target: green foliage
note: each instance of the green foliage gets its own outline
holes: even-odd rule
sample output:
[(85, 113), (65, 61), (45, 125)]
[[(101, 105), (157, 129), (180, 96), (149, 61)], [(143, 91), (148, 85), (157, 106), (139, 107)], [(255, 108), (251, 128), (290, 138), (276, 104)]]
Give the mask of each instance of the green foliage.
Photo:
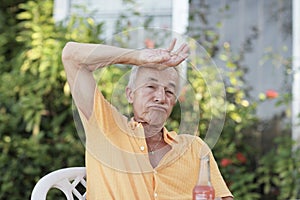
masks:
[(63, 166), (76, 166), (83, 165), (84, 161), (82, 144), (78, 142), (78, 138), (74, 137), (70, 133), (66, 134), (62, 133), (62, 135), (58, 137), (48, 138), (42, 135), (38, 137), (25, 138), (19, 135), (5, 136), (0, 144), (0, 148), (3, 152), (0, 156), (1, 178), (1, 186), (0, 199), (8, 199), (17, 200), (25, 197), (29, 199), (31, 193), (34, 185), (41, 177)]
[(269, 152), (260, 160), (259, 165), (257, 171), (259, 175), (258, 182), (263, 185), (263, 192), (271, 198), (275, 198), (275, 196), (279, 199), (295, 199), (299, 197), (300, 185), (300, 149), (296, 149), (293, 142), (290, 138), (286, 137), (279, 137), (275, 139), (276, 147)]
[[(194, 60), (195, 64), (201, 65), (201, 70), (202, 77), (194, 77), (195, 73), (191, 70), (190, 80), (195, 90), (197, 96), (202, 97), (198, 100), (201, 112), (199, 128), (200, 133), (206, 133), (211, 124), (212, 118), (223, 117), (222, 112), (226, 112), (224, 125), (217, 144), (213, 148), (216, 159), (220, 161), (225, 158), (230, 159), (230, 166), (224, 166), (220, 162), (220, 169), (233, 194), (236, 199), (260, 199), (260, 194), (258, 193), (259, 183), (256, 182), (256, 174), (252, 166), (255, 164), (251, 158), (255, 156), (255, 151), (249, 151), (252, 147), (245, 141), (248, 139), (246, 133), (252, 130), (257, 120), (255, 114), (256, 104), (251, 104), (247, 98), (246, 88), (243, 79), (244, 75), (244, 71), (239, 64), (240, 57), (234, 54), (231, 50), (229, 44), (225, 44), (223, 49), (219, 48), (218, 57), (223, 61), (222, 65), (227, 67), (218, 68), (219, 71), (214, 70), (210, 65), (205, 66), (201, 60)], [(242, 152), (246, 160), (242, 163), (235, 157)], [(222, 74), (223, 79), (217, 80), (218, 73)], [(208, 83), (214, 83), (212, 88), (208, 88)], [(204, 138), (203, 134), (199, 136)]]
[[(74, 15), (62, 23), (55, 23), (52, 17), (53, 1), (49, 0), (41, 1), (36, 0), (18, 4), (18, 1), (10, 5), (10, 14), (1, 12), (7, 19), (11, 18), (9, 26), (13, 27), (6, 32), (0, 31), (1, 47), (1, 54), (0, 58), (4, 67), (0, 68), (1, 75), (0, 96), (0, 149), (2, 153), (0, 157), (1, 174), (0, 181), (0, 199), (28, 199), (35, 184), (45, 174), (60, 168), (71, 166), (84, 166), (84, 146), (76, 133), (71, 107), (72, 101), (61, 59), (62, 49), (66, 42), (72, 40), (80, 42), (100, 42), (99, 37), (102, 32), (102, 23), (95, 23), (91, 16), (87, 15), (82, 17)], [(50, 197), (57, 200), (57, 194), (53, 193)], [(15, 14), (14, 19), (9, 15)], [(0, 21), (2, 25), (6, 20)]]
[(245, 163), (240, 161), (235, 158), (233, 158), (230, 164), (227, 166), (223, 164), (222, 167), (222, 171), (224, 175), (224, 179), (227, 181), (231, 191), (233, 192), (235, 199), (246, 199), (250, 200), (255, 199), (262, 199), (259, 197), (261, 197), (259, 193), (255, 192), (259, 187), (259, 183), (256, 182), (256, 174), (251, 171), (249, 171), (249, 165), (246, 161)]
[[(221, 161), (225, 158), (230, 159), (230, 166), (225, 166), (220, 163), (220, 168), (229, 187), (236, 199), (260, 199), (260, 196), (257, 192), (257, 188), (259, 188), (259, 184), (255, 182), (256, 174), (251, 170), (251, 161), (247, 158), (251, 156), (251, 152), (246, 152), (247, 146), (244, 142), (245, 140), (245, 133), (247, 129), (251, 129), (256, 121), (255, 114), (255, 104), (250, 104), (246, 97), (246, 96), (243, 80), (242, 80), (244, 73), (239, 67), (233, 59), (235, 57), (228, 46), (220, 55), (226, 64), (226, 68), (219, 68), (221, 74), (223, 74), (223, 81), (217, 81), (216, 77), (218, 72), (217, 72), (210, 66), (204, 67), (202, 61), (195, 61), (195, 63), (202, 63), (201, 71), (202, 77), (197, 77), (193, 71), (189, 74), (191, 79), (190, 80), (195, 90), (197, 96), (201, 97), (198, 102), (201, 112), (199, 128), (201, 134), (200, 137), (205, 138), (203, 133), (206, 133), (211, 123), (212, 118), (222, 117), (222, 111), (226, 105), (226, 113), (224, 125), (222, 128), (222, 132), (217, 143), (213, 148), (214, 153), (217, 160)], [(237, 153), (241, 153), (241, 151), (247, 153), (247, 157), (245, 161), (242, 162), (235, 158)], [(214, 82), (213, 88), (208, 88), (207, 83), (210, 82)], [(212, 95), (212, 89), (215, 93), (220, 95)], [(226, 97), (221, 94), (226, 92)], [(222, 90), (225, 85), (225, 91)], [(214, 108), (215, 112), (212, 112)]]
[[(261, 148), (257, 143), (258, 139), (256, 137), (261, 122), (256, 118), (256, 107), (259, 102), (249, 98), (248, 94), (249, 90), (244, 79), (247, 68), (242, 65), (244, 56), (251, 48), (252, 40), (256, 38), (257, 32), (250, 33), (247, 40), (241, 51), (237, 52), (233, 52), (228, 41), (220, 45), (218, 28), (222, 25), (219, 21), (215, 26), (209, 23), (207, 12), (210, 7), (203, 2), (201, 6), (207, 6), (205, 12), (190, 12), (190, 19), (194, 20), (199, 18), (198, 26), (189, 27), (189, 31), (193, 33), (192, 35), (203, 47), (213, 59), (219, 61), (220, 71), (223, 78), (226, 90), (226, 116), (224, 126), (220, 137), (217, 144), (213, 148), (214, 154), (219, 164), (220, 169), (229, 187), (236, 199), (292, 199), (299, 198), (299, 150), (293, 151), (292, 141), (289, 133), (284, 137), (276, 139), (277, 146), (265, 155), (261, 152)], [(208, 123), (211, 120), (207, 117), (212, 114), (206, 106), (211, 100), (207, 96), (208, 91), (204, 81), (196, 77), (193, 83), (199, 96), (203, 97), (200, 104), (200, 110), (208, 114), (201, 115), (200, 127), (201, 133), (206, 132)], [(278, 59), (286, 69), (285, 80), (287, 86), (290, 80), (288, 76), (291, 72), (291, 64), (290, 59), (283, 59), (281, 55), (276, 55), (271, 52), (264, 57), (264, 62), (278, 63)], [(286, 90), (288, 94), (282, 95), (278, 100), (278, 105), (289, 103), (291, 99), (290, 90)], [(202, 74), (213, 74), (204, 68)], [(199, 26), (204, 27), (198, 30), (192, 29)], [(202, 65), (201, 59), (195, 62)], [(230, 9), (226, 4), (224, 10)], [(213, 106), (218, 106), (218, 104), (213, 104)]]

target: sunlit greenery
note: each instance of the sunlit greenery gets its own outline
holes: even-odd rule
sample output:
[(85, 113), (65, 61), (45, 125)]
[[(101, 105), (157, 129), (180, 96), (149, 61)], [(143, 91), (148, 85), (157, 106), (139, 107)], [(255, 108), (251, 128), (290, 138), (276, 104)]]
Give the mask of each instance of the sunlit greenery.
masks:
[[(86, 42), (100, 42), (97, 36), (101, 34), (101, 24), (95, 24), (91, 17), (70, 16), (65, 25), (55, 24), (52, 17), (53, 1), (46, 0), (44, 1), (28, 1), (20, 4), (16, 3), (2, 9), (1, 13), (8, 10), (10, 15), (14, 14), (14, 18), (8, 15), (7, 20), (14, 20), (14, 24), (6, 25), (0, 36), (7, 45), (1, 45), (1, 51), (5, 53), (2, 57), (1, 75), (0, 96), (0, 148), (2, 153), (0, 157), (1, 174), (0, 183), (0, 199), (28, 199), (35, 183), (45, 174), (60, 168), (71, 166), (84, 166), (84, 147), (76, 133), (72, 112), (72, 100), (66, 82), (66, 78), (61, 60), (61, 51), (66, 42), (70, 40)], [(14, 33), (14, 38), (10, 37), (9, 32)]]

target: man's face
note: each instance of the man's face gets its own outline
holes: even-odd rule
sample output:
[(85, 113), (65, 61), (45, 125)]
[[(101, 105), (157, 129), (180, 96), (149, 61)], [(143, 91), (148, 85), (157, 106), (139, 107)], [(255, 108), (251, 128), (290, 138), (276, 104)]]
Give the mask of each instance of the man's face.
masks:
[(137, 77), (135, 83), (135, 89), (130, 89), (129, 96), (129, 100), (133, 105), (134, 117), (136, 121), (141, 122), (145, 122), (151, 125), (155, 125), (162, 126), (165, 122), (171, 113), (172, 109), (176, 102), (176, 92), (179, 78), (178, 74), (174, 68), (169, 68), (160, 71), (155, 69), (149, 68), (140, 68), (137, 74)]

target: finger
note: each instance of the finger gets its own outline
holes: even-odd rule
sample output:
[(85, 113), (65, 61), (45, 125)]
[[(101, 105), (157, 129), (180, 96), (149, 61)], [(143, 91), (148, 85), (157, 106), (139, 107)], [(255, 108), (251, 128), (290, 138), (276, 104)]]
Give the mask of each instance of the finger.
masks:
[(182, 53), (189, 53), (190, 48), (189, 47), (187, 44), (185, 45), (184, 46), (182, 50)]
[(185, 59), (189, 56), (189, 47), (186, 45), (179, 54), (179, 55)]
[(189, 48), (187, 44), (182, 44), (174, 53), (174, 54), (187, 53), (189, 50)]
[(172, 58), (174, 61), (175, 59), (177, 63), (178, 60), (181, 62), (189, 56), (189, 50), (188, 46), (186, 46), (179, 52), (175, 52), (171, 53)]
[(179, 64), (185, 60), (189, 55), (189, 49), (187, 46), (180, 52), (178, 53), (180, 54), (175, 54), (174, 61), (178, 64)]
[(170, 52), (171, 51), (174, 49), (176, 42), (176, 38), (174, 38), (171, 42), (171, 43), (168, 49), (166, 50)]

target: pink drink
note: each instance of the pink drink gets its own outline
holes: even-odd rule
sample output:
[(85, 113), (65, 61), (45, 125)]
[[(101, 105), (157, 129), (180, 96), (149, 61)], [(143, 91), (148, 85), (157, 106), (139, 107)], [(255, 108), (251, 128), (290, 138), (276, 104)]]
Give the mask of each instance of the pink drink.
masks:
[(193, 200), (214, 200), (215, 196), (215, 191), (211, 183), (210, 176), (210, 160), (209, 155), (206, 155), (200, 159), (200, 167), (198, 181), (194, 188), (193, 189)]
[(214, 200), (215, 196), (215, 192), (213, 187), (212, 186), (204, 185), (196, 185), (193, 190), (193, 200)]

